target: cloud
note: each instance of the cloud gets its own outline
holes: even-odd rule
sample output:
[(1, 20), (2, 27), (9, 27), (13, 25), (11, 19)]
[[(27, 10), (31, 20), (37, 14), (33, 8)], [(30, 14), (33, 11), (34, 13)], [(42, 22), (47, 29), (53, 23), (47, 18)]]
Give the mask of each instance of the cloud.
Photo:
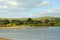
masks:
[(56, 16), (60, 15), (60, 7), (56, 7), (50, 10), (44, 10), (34, 14), (31, 15), (34, 15), (30, 17), (36, 17), (47, 16)]
[(0, 0), (0, 2), (3, 2), (5, 0)]
[(8, 2), (8, 4), (12, 6), (16, 6), (20, 4), (17, 2)]
[(7, 6), (0, 6), (0, 10), (7, 9)]
[(6, 2), (10, 0), (8, 0), (0, 0), (0, 2)]
[(49, 10), (45, 10), (39, 13), (42, 14), (56, 14), (60, 12), (60, 8), (58, 7), (53, 8), (55, 9)]
[[(9, 10), (13, 11), (16, 10), (14, 11), (18, 10), (23, 11), (27, 11), (32, 9), (36, 7), (37, 9), (39, 5), (40, 6), (44, 6), (42, 7), (49, 5), (51, 3), (49, 1), (45, 1), (35, 0), (0, 0), (1, 6), (0, 4), (1, 7), (3, 8), (0, 9), (5, 8), (3, 9), (7, 8)], [(6, 7), (3, 7), (1, 5), (4, 5)], [(2, 2), (2, 3), (1, 4), (1, 2)], [(3, 4), (3, 3), (4, 3), (5, 4)], [(13, 10), (13, 9), (14, 9), (15, 10)]]
[(28, 15), (30, 16), (26, 16), (32, 18), (36, 16), (32, 14)]
[(37, 4), (37, 6), (42, 7), (43, 6), (47, 6), (51, 4), (49, 1), (42, 1), (41, 3)]

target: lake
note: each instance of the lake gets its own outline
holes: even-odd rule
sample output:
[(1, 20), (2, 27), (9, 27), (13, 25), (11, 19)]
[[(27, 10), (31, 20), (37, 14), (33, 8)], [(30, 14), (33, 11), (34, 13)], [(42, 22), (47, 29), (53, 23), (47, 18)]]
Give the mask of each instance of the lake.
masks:
[(60, 40), (60, 27), (49, 27), (47, 28), (25, 28), (15, 29), (11, 28), (13, 29), (3, 29), (5, 28), (1, 29), (0, 30), (0, 37), (5, 38), (7, 38), (13, 40)]

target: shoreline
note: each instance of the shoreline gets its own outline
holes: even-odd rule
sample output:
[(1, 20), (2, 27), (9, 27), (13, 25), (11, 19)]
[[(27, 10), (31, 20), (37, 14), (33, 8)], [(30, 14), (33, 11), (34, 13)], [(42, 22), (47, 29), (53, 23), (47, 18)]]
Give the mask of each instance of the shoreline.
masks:
[(12, 29), (16, 29), (19, 28), (17, 29), (24, 28), (43, 28), (54, 27), (60, 27), (60, 26), (15, 26), (11, 27), (0, 27), (0, 29), (4, 29), (3, 28), (7, 29), (14, 28)]

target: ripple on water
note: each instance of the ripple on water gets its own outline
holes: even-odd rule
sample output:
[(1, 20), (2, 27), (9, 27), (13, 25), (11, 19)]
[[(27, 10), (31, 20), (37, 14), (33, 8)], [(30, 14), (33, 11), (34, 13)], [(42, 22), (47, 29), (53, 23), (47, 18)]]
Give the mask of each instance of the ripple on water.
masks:
[(0, 37), (8, 38), (14, 40), (60, 40), (60, 28), (58, 27), (50, 27), (48, 28), (27, 28), (15, 29), (1, 29), (0, 32)]

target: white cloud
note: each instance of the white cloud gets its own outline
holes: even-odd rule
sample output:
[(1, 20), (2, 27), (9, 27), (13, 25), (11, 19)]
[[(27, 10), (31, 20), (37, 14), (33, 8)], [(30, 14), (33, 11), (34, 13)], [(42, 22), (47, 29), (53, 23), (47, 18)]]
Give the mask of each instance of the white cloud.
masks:
[(0, 0), (0, 2), (6, 2), (10, 0), (8, 0)]
[(14, 6), (16, 6), (20, 3), (16, 2), (8, 2), (9, 5)]
[(0, 0), (0, 2), (3, 2), (5, 0)]
[(40, 7), (49, 5), (52, 4), (48, 1), (43, 1), (40, 3), (36, 5), (39, 6), (40, 6)]
[(32, 17), (33, 19), (34, 15), (33, 14), (29, 14), (31, 15), (28, 15), (28, 17)]
[(33, 14), (35, 18), (36, 17), (47, 16), (56, 16), (60, 15), (60, 7), (55, 7), (54, 9), (50, 10), (44, 10), (39, 12), (35, 14)]
[[(39, 0), (23, 0), (21, 1), (21, 0), (0, 0), (0, 2), (2, 2), (3, 3), (3, 5), (7, 5), (7, 7), (5, 7), (5, 8), (8, 8), (8, 10), (13, 10), (14, 11), (14, 10), (27, 11), (30, 10), (36, 7), (38, 8), (38, 6), (43, 6), (43, 7), (48, 5), (51, 3), (49, 1), (39, 1)], [(1, 9), (4, 8), (3, 6)], [(15, 9), (13, 10), (13, 9)], [(5, 4), (4, 4), (5, 3)]]
[(0, 6), (0, 10), (7, 9), (7, 6)]
[(56, 7), (54, 8), (56, 11), (60, 11), (60, 7)]
[(42, 14), (55, 14), (60, 12), (60, 8), (58, 7), (53, 8), (55, 9), (49, 10), (45, 10), (39, 13)]

